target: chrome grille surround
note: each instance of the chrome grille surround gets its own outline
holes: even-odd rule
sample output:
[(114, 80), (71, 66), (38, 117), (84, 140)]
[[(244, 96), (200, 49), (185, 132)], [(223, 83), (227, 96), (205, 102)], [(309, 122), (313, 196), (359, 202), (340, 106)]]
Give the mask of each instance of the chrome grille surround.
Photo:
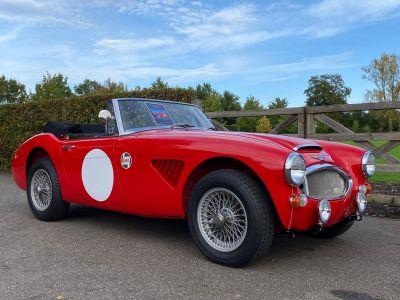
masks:
[[(332, 164), (316, 164), (306, 168), (306, 178), (303, 184), (302, 189), (305, 194), (310, 198), (318, 200), (325, 199), (330, 200), (334, 200), (342, 198), (348, 195), (352, 190), (353, 182), (351, 176), (337, 166)], [(321, 193), (314, 192), (317, 186), (319, 189), (328, 190), (329, 194), (328, 195)], [(339, 189), (339, 191), (335, 191), (335, 189)]]

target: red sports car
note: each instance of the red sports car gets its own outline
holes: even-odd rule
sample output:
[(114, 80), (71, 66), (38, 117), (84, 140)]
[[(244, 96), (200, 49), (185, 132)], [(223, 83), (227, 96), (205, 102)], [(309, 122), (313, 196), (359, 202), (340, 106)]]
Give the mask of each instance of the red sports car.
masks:
[(341, 234), (351, 227), (355, 220), (361, 220), (366, 204), (366, 195), (372, 189), (367, 180), (375, 172), (375, 157), (369, 152), (352, 146), (330, 142), (307, 140), (276, 135), (215, 131), (212, 124), (197, 106), (169, 101), (138, 99), (114, 99), (108, 102), (108, 110), (102, 110), (98, 116), (105, 120), (105, 125), (89, 125), (49, 122), (41, 133), (27, 140), (15, 153), (12, 163), (12, 174), (18, 186), (27, 191), (28, 202), (33, 213), (39, 220), (50, 221), (65, 217), (70, 203), (75, 203), (149, 217), (186, 218), (192, 237), (203, 254), (213, 261), (228, 266), (241, 266), (265, 251), (271, 244), (274, 234), (279, 232), (312, 234), (320, 237), (331, 238)]

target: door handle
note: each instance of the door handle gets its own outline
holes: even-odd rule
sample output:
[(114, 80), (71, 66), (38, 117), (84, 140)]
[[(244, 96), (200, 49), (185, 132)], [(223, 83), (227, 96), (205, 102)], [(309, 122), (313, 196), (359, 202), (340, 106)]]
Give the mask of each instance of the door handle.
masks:
[(63, 145), (62, 148), (64, 151), (70, 151), (76, 148), (76, 146), (74, 145)]

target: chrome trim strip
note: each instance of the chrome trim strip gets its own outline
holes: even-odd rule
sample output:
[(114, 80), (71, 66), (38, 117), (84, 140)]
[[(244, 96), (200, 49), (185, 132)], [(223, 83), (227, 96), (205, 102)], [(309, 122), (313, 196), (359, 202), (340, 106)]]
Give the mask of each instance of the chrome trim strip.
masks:
[(316, 148), (321, 149), (323, 148), (319, 145), (315, 143), (314, 144), (308, 143), (310, 144), (300, 144), (292, 148), (295, 151), (297, 151), (304, 148)]
[(115, 116), (116, 120), (117, 127), (119, 132), (119, 136), (126, 135), (122, 122), (121, 112), (120, 111), (118, 103), (118, 99), (112, 99), (112, 102)]
[(314, 198), (308, 195), (308, 187), (307, 176), (313, 173), (323, 170), (333, 170), (335, 171), (345, 180), (346, 186), (345, 192), (342, 195), (334, 197), (329, 198), (325, 197), (324, 198), (328, 200), (335, 200), (343, 198), (347, 196), (352, 190), (353, 185), (353, 181), (350, 175), (336, 165), (325, 163), (323, 164), (318, 164), (312, 165), (306, 168), (306, 177), (304, 181), (303, 187), (303, 191), (307, 196), (308, 197), (316, 200), (320, 200), (323, 198)]
[(198, 105), (190, 103), (185, 102), (181, 102), (168, 100), (152, 99), (144, 98), (115, 98), (111, 100), (114, 101), (114, 100), (121, 101), (129, 100), (142, 101), (158, 102), (167, 103), (172, 103), (186, 105), (190, 106), (194, 106), (200, 108)]
[(373, 174), (372, 175), (368, 175), (366, 168), (367, 163), (370, 155), (373, 155), (373, 152), (369, 151), (366, 151), (363, 156), (362, 159), (361, 163), (362, 165), (362, 171), (365, 177), (368, 178), (372, 176)]

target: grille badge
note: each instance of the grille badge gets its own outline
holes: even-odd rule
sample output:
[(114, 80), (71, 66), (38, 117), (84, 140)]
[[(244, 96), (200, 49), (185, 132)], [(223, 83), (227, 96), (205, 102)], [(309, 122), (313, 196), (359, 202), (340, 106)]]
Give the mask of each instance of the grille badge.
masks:
[(327, 155), (314, 155), (310, 157), (316, 159), (318, 160), (323, 161), (330, 159), (329, 158), (329, 156)]

